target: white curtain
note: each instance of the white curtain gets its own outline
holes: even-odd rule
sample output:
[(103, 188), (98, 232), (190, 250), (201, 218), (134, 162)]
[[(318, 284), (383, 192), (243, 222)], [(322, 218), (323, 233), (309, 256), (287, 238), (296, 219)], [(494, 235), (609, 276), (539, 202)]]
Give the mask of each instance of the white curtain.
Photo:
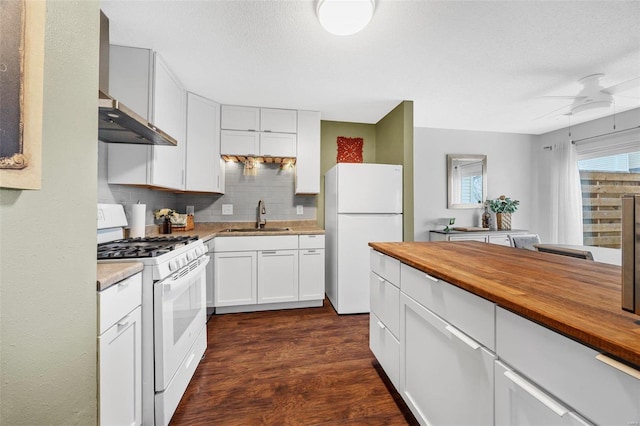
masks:
[(582, 199), (579, 172), (578, 170), (576, 146), (568, 140), (556, 143), (552, 148), (551, 180), (552, 184), (551, 191), (551, 241), (560, 244), (583, 245), (583, 228)]

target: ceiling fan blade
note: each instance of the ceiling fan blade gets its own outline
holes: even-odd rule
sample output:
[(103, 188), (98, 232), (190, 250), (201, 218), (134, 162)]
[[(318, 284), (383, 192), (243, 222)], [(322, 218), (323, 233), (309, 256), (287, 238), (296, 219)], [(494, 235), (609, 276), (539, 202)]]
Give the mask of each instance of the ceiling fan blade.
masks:
[(634, 88), (640, 86), (640, 77), (637, 77), (618, 84), (604, 89), (601, 91), (609, 94), (614, 95), (618, 93), (624, 92)]
[(545, 114), (534, 119), (534, 121), (549, 117), (554, 115), (560, 111), (563, 110), (567, 109), (567, 113), (563, 114), (557, 114), (558, 115), (568, 115), (572, 114), (570, 109), (572, 104), (569, 104)]
[(577, 100), (586, 99), (586, 96), (540, 96), (537, 98), (544, 99), (558, 99)]

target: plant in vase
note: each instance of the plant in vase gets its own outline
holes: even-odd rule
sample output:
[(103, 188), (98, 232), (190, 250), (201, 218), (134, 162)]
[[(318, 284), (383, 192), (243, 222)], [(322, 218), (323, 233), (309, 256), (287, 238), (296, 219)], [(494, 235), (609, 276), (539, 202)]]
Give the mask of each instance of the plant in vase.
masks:
[(495, 199), (486, 201), (485, 205), (489, 207), (490, 210), (496, 214), (497, 230), (511, 230), (511, 214), (516, 212), (519, 204), (519, 200), (514, 200), (509, 197), (502, 195)]

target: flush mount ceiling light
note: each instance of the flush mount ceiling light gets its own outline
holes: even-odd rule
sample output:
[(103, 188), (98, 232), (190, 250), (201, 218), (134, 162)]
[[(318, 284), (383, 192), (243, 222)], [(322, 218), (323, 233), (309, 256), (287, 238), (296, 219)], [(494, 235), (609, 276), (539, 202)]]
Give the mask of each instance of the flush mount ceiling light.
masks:
[(375, 0), (318, 0), (317, 9), (317, 13), (319, 21), (323, 28), (330, 33), (341, 36), (354, 34), (364, 29), (371, 19), (375, 8)]

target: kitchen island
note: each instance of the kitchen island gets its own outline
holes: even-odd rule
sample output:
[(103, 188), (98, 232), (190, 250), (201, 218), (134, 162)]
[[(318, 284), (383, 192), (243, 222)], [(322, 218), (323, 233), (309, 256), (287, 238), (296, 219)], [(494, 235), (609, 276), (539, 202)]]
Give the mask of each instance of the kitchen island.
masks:
[[(570, 424), (636, 424), (640, 417), (640, 318), (621, 309), (620, 267), (596, 262), (472, 241), (455, 242), (372, 243), (372, 307), (383, 305), (373, 297), (393, 298), (391, 315), (388, 305), (379, 314), (372, 308), (371, 343), (373, 352), (416, 416), (424, 423), (462, 423), (474, 419), (475, 424), (531, 424), (526, 419), (536, 418), (539, 424), (555, 424), (548, 417), (548, 409), (538, 417), (536, 404), (552, 408), (552, 417), (575, 419)], [(399, 323), (394, 336), (393, 320)], [(523, 389), (536, 390), (522, 396)], [(527, 398), (536, 401), (526, 405)], [(384, 290), (374, 292), (378, 285)]]

